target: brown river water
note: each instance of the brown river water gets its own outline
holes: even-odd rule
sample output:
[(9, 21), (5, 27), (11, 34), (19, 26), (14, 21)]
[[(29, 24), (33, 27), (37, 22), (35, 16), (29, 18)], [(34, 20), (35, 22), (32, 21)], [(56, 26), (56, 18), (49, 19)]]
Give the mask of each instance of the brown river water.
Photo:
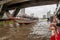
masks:
[(28, 24), (24, 25), (26, 24), (21, 25), (20, 23), (20, 25), (16, 23), (17, 24), (12, 25), (14, 24), (8, 24), (10, 25), (6, 24), (3, 24), (3, 21), (1, 25), (0, 23), (0, 40), (50, 40), (50, 33), (51, 33), (49, 29), (48, 30), (49, 26), (49, 22), (40, 20), (39, 21), (35, 23)]

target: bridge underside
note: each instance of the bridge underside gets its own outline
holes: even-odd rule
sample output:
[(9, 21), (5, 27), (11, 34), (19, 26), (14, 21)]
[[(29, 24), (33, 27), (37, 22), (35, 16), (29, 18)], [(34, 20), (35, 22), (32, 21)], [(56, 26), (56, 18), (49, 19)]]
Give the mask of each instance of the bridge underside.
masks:
[[(15, 17), (18, 13), (21, 8), (23, 8), (35, 6), (48, 5), (52, 4), (56, 4), (60, 1), (58, 0), (23, 0), (25, 1), (18, 0), (14, 0), (9, 2), (4, 3), (0, 13), (0, 15), (1, 15), (5, 14), (3, 13), (10, 10), (17, 9), (13, 14), (13, 17)], [(9, 14), (9, 13), (8, 12), (8, 14)]]
[(9, 10), (17, 8), (17, 7), (21, 9), (22, 8), (24, 8), (33, 6), (37, 6), (41, 5), (39, 6), (44, 5), (48, 5), (53, 4), (57, 4), (59, 0), (30, 0), (28, 1), (20, 2), (18, 2), (14, 3), (16, 2), (12, 3), (14, 2), (10, 3), (6, 3), (7, 9)]

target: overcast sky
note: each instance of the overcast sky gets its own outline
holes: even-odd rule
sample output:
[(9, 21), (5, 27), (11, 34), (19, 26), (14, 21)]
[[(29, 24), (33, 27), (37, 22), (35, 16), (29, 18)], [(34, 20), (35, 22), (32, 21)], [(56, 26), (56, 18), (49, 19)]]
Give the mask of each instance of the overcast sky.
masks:
[(33, 13), (34, 13), (34, 16), (42, 18), (44, 16), (42, 15), (47, 15), (47, 12), (50, 11), (51, 11), (51, 14), (53, 14), (53, 12), (54, 12), (56, 8), (56, 4), (51, 4), (53, 5), (49, 5), (39, 6), (29, 7), (25, 9), (25, 13), (29, 15)]

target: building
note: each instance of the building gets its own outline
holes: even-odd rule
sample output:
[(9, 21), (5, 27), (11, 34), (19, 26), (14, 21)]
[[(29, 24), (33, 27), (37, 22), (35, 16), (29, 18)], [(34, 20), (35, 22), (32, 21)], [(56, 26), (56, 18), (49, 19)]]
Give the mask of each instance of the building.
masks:
[(33, 14), (32, 12), (31, 17), (34, 17), (34, 13)]
[(22, 9), (21, 10), (21, 14), (25, 14), (25, 8), (24, 8)]
[(43, 15), (44, 20), (46, 17), (46, 15)]
[(49, 10), (47, 13), (47, 18), (50, 18), (51, 15)]
[(17, 16), (21, 16), (26, 15), (25, 12), (25, 8), (24, 8), (20, 10)]

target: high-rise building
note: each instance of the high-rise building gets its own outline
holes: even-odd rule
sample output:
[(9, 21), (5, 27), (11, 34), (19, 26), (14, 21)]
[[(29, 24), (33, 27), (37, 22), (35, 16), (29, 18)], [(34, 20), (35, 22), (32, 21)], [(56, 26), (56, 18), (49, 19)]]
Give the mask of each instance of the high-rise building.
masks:
[(21, 14), (25, 14), (25, 8), (24, 8), (22, 9), (21, 10)]
[(47, 18), (50, 18), (51, 15), (49, 10), (47, 13)]
[(23, 16), (21, 15), (25, 15), (25, 8), (23, 8), (23, 10), (22, 8), (20, 12), (22, 13), (19, 15)]
[(33, 14), (32, 12), (31, 17), (34, 17), (34, 13)]
[(46, 15), (43, 15), (43, 18), (46, 18)]

